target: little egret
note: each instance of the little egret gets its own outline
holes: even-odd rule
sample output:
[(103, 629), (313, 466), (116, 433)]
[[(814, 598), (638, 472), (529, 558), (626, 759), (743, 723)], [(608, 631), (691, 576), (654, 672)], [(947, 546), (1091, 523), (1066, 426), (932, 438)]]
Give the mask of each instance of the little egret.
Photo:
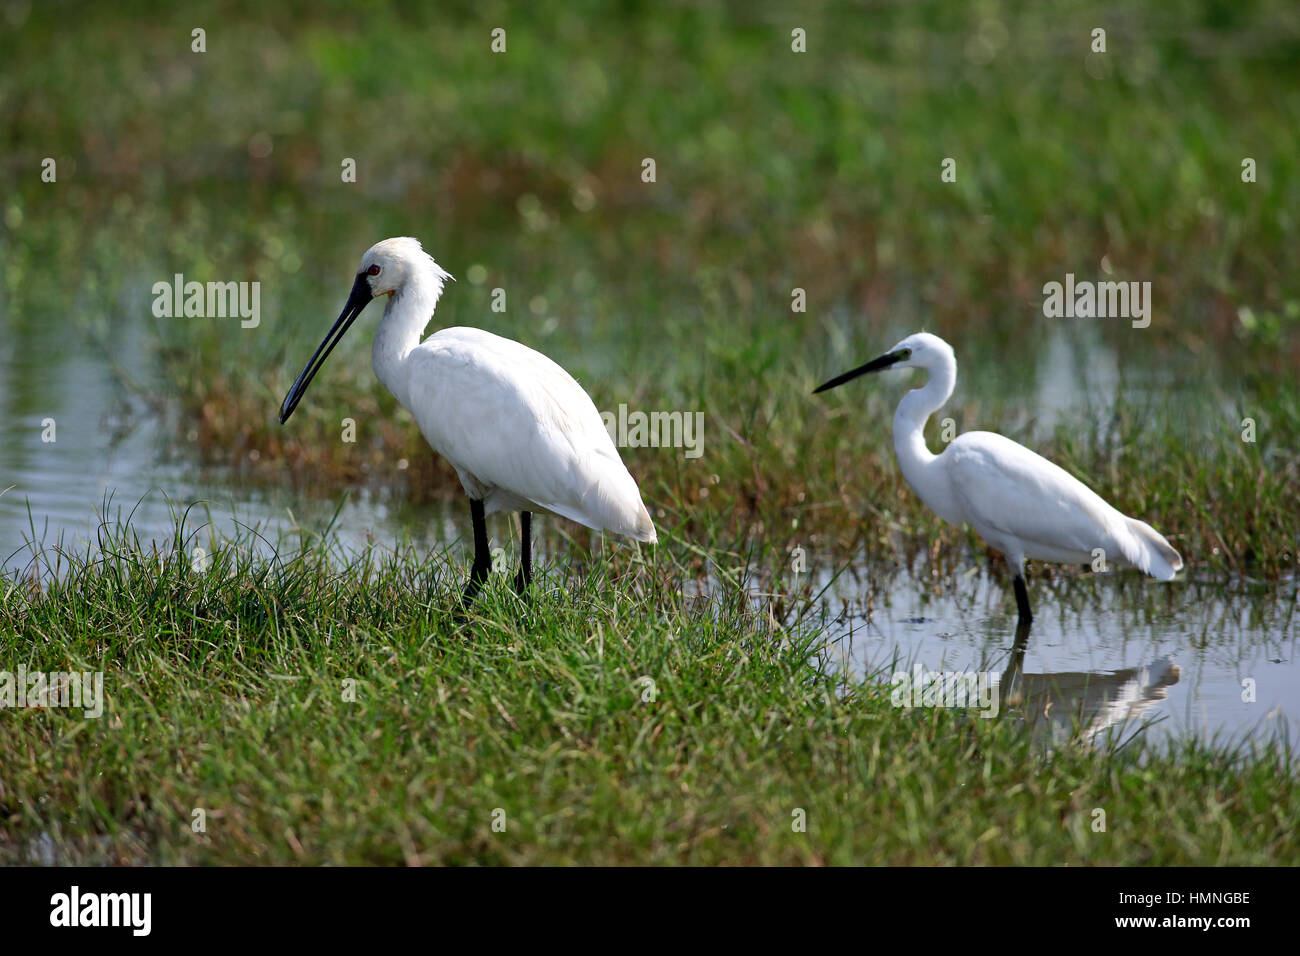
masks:
[(342, 312), (285, 397), (278, 420), (287, 422), (322, 364), (369, 302), (378, 295), (390, 297), (372, 344), (374, 374), (414, 418), (427, 442), (454, 467), (470, 500), (475, 552), (464, 602), (474, 599), (491, 568), (485, 515), (504, 510), (521, 511), (521, 562), (514, 586), (522, 593), (531, 580), (531, 510), (555, 513), (596, 530), (609, 530), (650, 544), (657, 540), (656, 529), (595, 405), (579, 384), (553, 360), (515, 341), (477, 329), (461, 327), (443, 329), (421, 342), (448, 275), (413, 237), (382, 240), (364, 253), (349, 297)]
[(952, 525), (970, 524), (990, 545), (1003, 552), (1014, 573), (1014, 586), (1020, 621), (1026, 624), (1033, 619), (1023, 572), (1025, 559), (1070, 563), (1090, 563), (1100, 556), (1106, 563), (1137, 568), (1161, 580), (1171, 580), (1184, 565), (1179, 553), (1147, 523), (1123, 515), (1071, 474), (1007, 437), (983, 431), (966, 432), (952, 440), (939, 456), (929, 452), (922, 433), (926, 420), (947, 402), (955, 386), (957, 365), (951, 345), (931, 333), (916, 333), (904, 339), (885, 354), (816, 388), (814, 394), (839, 386), (862, 375), (890, 368), (920, 368), (930, 373), (926, 385), (909, 391), (900, 401), (894, 417), (894, 450), (905, 480), (933, 512)]

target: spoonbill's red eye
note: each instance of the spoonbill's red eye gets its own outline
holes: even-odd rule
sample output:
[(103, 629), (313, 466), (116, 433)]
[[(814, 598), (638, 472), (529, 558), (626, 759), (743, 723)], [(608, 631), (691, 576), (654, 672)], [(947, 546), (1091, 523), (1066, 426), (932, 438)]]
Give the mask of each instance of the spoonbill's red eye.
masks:
[(367, 274), (371, 276), (375, 276), (379, 274), (381, 270), (379, 265), (375, 264), (370, 267), (367, 271)]

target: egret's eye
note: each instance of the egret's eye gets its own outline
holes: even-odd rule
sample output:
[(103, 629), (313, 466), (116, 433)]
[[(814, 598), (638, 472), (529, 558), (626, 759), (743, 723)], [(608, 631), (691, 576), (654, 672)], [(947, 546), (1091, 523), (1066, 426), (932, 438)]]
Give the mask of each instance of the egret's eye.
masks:
[(374, 264), (367, 269), (367, 274), (371, 276), (376, 276), (381, 272), (381, 268), (378, 264)]
[(898, 353), (900, 360), (906, 360), (911, 357), (912, 351), (910, 348), (906, 348), (899, 350), (899, 353)]

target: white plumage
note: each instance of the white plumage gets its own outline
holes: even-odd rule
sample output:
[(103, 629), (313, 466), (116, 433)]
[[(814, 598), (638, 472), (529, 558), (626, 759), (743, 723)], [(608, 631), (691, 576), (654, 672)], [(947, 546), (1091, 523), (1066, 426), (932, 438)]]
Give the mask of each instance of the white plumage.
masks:
[[(487, 513), (505, 510), (546, 510), (598, 530), (607, 530), (646, 542), (656, 541), (656, 531), (635, 482), (624, 465), (596, 407), (578, 383), (553, 360), (517, 342), (481, 330), (459, 327), (441, 330), (412, 350), (397, 374), (403, 376), (410, 409), (427, 441), (456, 468), (467, 495), (484, 500)], [(464, 409), (460, 415), (446, 414), (449, 408)]]
[(483, 516), (494, 511), (520, 510), (523, 517), (523, 549), (519, 585), (522, 590), (530, 578), (530, 514), (533, 509), (557, 514), (597, 530), (607, 530), (645, 542), (656, 542), (655, 527), (595, 405), (577, 382), (553, 360), (517, 342), (475, 328), (447, 328), (421, 341), (448, 276), (412, 237), (380, 241), (365, 253), (345, 308), (285, 398), (279, 419), (286, 422), (330, 351), (373, 297), (390, 296), (373, 343), (373, 366), (377, 377), (414, 417), (428, 443), (456, 469), (470, 501), (475, 535), (475, 561), (466, 598), (475, 595), (490, 566)]
[(1147, 523), (1125, 516), (1060, 467), (1006, 437), (991, 432), (968, 432), (957, 437), (937, 456), (925, 446), (923, 431), (926, 420), (946, 403), (956, 383), (956, 361), (952, 348), (943, 339), (928, 333), (917, 333), (902, 340), (888, 353), (817, 388), (820, 393), (861, 375), (890, 368), (921, 368), (930, 373), (926, 385), (908, 392), (899, 403), (894, 420), (895, 452), (905, 479), (929, 508), (951, 525), (970, 524), (988, 543), (1004, 553), (1015, 574), (1016, 594), (1021, 619), (1026, 622), (1032, 618), (1022, 568), (1026, 559), (1068, 563), (1093, 563), (1099, 556), (1109, 565), (1134, 567), (1162, 580), (1171, 580), (1184, 565), (1177, 551)]
[(949, 473), (953, 497), (964, 515), (961, 520), (975, 528), (990, 544), (1007, 554), (1017, 568), (1023, 559), (1063, 563), (1092, 563), (1099, 548), (1110, 564), (1133, 567), (1162, 580), (1171, 580), (1183, 564), (1177, 552), (1146, 523), (1123, 515), (1068, 472), (1016, 442), (995, 433), (978, 431), (961, 434), (936, 459)]

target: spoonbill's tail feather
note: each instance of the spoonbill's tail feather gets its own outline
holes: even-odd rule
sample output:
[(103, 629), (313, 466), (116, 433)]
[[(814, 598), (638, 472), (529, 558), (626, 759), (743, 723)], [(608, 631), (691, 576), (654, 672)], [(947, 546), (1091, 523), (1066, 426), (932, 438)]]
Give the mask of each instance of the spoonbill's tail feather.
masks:
[(617, 517), (612, 516), (606, 522), (605, 527), (615, 532), (632, 538), (638, 541), (652, 544), (657, 543), (657, 533), (653, 522), (638, 494), (634, 503), (629, 502), (618, 509)]
[(586, 515), (575, 519), (594, 527), (609, 530), (642, 542), (656, 543), (657, 535), (653, 522), (645, 506), (636, 483), (622, 462), (614, 445), (602, 425), (597, 432), (595, 426), (600, 421), (598, 417), (592, 417), (593, 442), (598, 450), (584, 461), (590, 485), (588, 490), (582, 497), (580, 508)]
[(636, 530), (632, 535), (636, 540), (652, 544), (657, 542), (657, 533), (650, 515), (642, 502), (640, 510), (640, 514), (637, 519)]
[(624, 474), (606, 476), (595, 482), (580, 504), (564, 502), (543, 502), (546, 509), (597, 530), (606, 530), (650, 544), (657, 543), (657, 532), (633, 479), (618, 461), (618, 467)]
[(1144, 572), (1160, 580), (1171, 581), (1184, 565), (1181, 556), (1169, 543), (1166, 539), (1147, 523), (1135, 518), (1126, 518), (1128, 527), (1136, 543), (1137, 549), (1135, 554), (1129, 556), (1130, 562)]
[(647, 510), (635, 481), (619, 461), (616, 471), (622, 473), (601, 481), (600, 495), (607, 498), (604, 509), (608, 516), (606, 526), (619, 533), (638, 541), (652, 544), (657, 542), (657, 533), (653, 522)]

